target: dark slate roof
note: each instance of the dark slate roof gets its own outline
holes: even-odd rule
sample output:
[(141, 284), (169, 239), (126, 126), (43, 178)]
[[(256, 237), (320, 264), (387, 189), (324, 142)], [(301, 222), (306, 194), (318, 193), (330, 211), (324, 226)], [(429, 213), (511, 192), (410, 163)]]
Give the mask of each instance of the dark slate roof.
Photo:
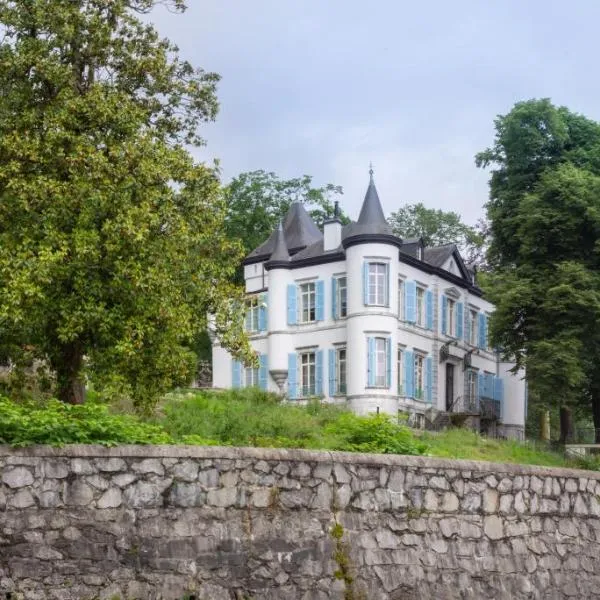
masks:
[(294, 263), (309, 259), (314, 259), (322, 257), (326, 257), (343, 253), (343, 250), (341, 246), (332, 250), (324, 251), (324, 241), (321, 240), (300, 251), (292, 257), (291, 262)]
[[(288, 253), (292, 254), (317, 242), (323, 240), (323, 235), (300, 202), (294, 202), (290, 207), (283, 223), (283, 231)], [(275, 230), (268, 239), (254, 250), (246, 257), (246, 261), (253, 262), (270, 257), (274, 251), (277, 234)]]
[(281, 220), (275, 232), (274, 248), (268, 262), (272, 264), (277, 263), (288, 263), (290, 259), (284, 231)]
[(370, 180), (359, 216), (358, 220), (345, 227), (342, 233), (343, 240), (356, 236), (373, 235), (382, 235), (393, 236), (393, 230), (386, 220), (383, 211), (371, 170), (370, 175)]
[(441, 267), (453, 254), (456, 249), (457, 249), (455, 244), (447, 244), (442, 246), (432, 247), (426, 247), (424, 250), (424, 261), (436, 267)]

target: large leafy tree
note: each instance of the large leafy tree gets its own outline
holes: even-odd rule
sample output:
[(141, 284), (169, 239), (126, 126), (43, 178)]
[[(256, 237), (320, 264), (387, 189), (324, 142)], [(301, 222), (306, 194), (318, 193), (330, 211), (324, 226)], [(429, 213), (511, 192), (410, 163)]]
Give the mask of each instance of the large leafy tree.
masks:
[[(71, 3), (48, 0), (0, 0), (0, 21), (3, 31), (0, 53), (0, 322), (6, 338), (34, 350), (49, 363), (56, 374), (59, 398), (69, 402), (82, 402), (84, 377), (91, 377), (98, 385), (125, 388), (141, 406), (152, 401), (163, 390), (186, 379), (194, 364), (185, 343), (206, 326), (206, 313), (215, 314), (214, 328), (227, 347), (243, 356), (251, 356), (237, 314), (241, 292), (229, 283), (242, 252), (238, 244), (226, 238), (224, 224), (226, 209), (215, 171), (194, 162), (185, 145), (200, 145), (199, 124), (215, 117), (218, 105), (215, 93), (218, 76), (195, 68), (178, 57), (177, 49), (142, 18), (158, 0), (79, 0)], [(170, 2), (175, 10), (185, 9), (182, 0)]]
[(395, 233), (402, 238), (423, 238), (425, 246), (436, 246), (451, 243), (456, 243), (464, 254), (467, 262), (479, 264), (483, 261), (484, 236), (480, 228), (472, 227), (465, 224), (458, 213), (454, 212), (428, 208), (421, 203), (404, 205), (397, 212), (392, 212), (388, 220)]
[[(225, 193), (227, 208), (226, 227), (229, 236), (241, 241), (247, 254), (267, 239), (279, 222), (286, 214), (293, 201), (303, 202), (312, 218), (320, 226), (326, 218), (333, 214), (335, 197), (342, 194), (342, 187), (330, 184), (319, 187), (313, 187), (312, 177), (307, 175), (291, 179), (281, 179), (276, 173), (260, 170), (239, 174), (225, 187)], [(342, 219), (347, 223), (347, 218), (342, 214)]]
[[(495, 270), (488, 280), (490, 297), (498, 306), (491, 325), (492, 340), (517, 359), (518, 366), (526, 366), (532, 392), (549, 406), (592, 408), (595, 426), (600, 429), (600, 183), (600, 124), (561, 107), (556, 107), (548, 100), (533, 100), (517, 104), (512, 111), (496, 120), (496, 137), (494, 146), (477, 155), (477, 164), (482, 167), (493, 166), (487, 210), (492, 235), (489, 256)], [(569, 423), (564, 423), (562, 434), (564, 438)]]

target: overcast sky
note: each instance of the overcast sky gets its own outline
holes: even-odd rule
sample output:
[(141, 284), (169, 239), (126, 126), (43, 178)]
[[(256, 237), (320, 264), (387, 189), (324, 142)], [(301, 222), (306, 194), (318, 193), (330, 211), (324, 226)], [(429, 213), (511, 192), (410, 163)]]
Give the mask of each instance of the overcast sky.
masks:
[(386, 214), (407, 203), (423, 202), (426, 206), (458, 211), (467, 222), (474, 223), (483, 213), (489, 174), (474, 167), (474, 154), (492, 143), (494, 116), (508, 112), (516, 101), (542, 96), (600, 120), (600, 80), (598, 76), (600, 4), (597, 0), (497, 0), (434, 0), (428, 1), (370, 0), (188, 0), (189, 10), (183, 15), (174, 15), (159, 7), (151, 16), (162, 34), (179, 44), (181, 55), (196, 65), (222, 75), (218, 91), (221, 108), (216, 122), (203, 128), (207, 145), (198, 155), (205, 160), (220, 159), (224, 181), (243, 171), (265, 169), (287, 178), (309, 173), (317, 184), (334, 183), (344, 187), (343, 208), (356, 219), (366, 189), (369, 161), (373, 161), (377, 186)]

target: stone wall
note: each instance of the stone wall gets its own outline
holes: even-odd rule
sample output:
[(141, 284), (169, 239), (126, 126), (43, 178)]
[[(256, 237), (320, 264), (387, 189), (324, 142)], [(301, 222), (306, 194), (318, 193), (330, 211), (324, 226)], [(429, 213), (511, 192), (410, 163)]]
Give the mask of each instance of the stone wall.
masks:
[(284, 600), (454, 598), (600, 598), (600, 473), (409, 457), (299, 451), (197, 447), (121, 447), (110, 449), (76, 446), (62, 449), (38, 448), (15, 450), (0, 447), (0, 599), (71, 600), (109, 599)]

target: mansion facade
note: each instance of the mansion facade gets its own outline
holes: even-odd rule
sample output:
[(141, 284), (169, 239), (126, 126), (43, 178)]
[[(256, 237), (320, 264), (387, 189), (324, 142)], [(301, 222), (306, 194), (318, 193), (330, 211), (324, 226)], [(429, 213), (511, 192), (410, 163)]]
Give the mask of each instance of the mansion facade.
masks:
[(526, 385), (522, 373), (512, 374), (513, 363), (505, 362), (488, 344), (488, 320), (494, 308), (476, 284), (475, 273), (465, 265), (455, 244), (426, 248), (421, 239), (400, 240), (386, 222), (372, 174), (358, 220), (344, 226), (336, 214), (324, 223), (322, 233), (299, 202), (293, 203), (285, 219), (269, 238), (245, 258), (244, 271), (248, 303), (246, 327), (259, 358), (259, 368), (247, 367), (237, 361), (215, 340), (213, 347), (213, 386), (221, 388), (255, 386), (285, 394), (291, 402), (318, 397), (330, 402), (342, 403), (359, 414), (381, 412), (395, 415), (404, 410), (416, 426), (443, 414), (461, 414), (484, 432), (492, 429), (507, 437), (523, 437), (526, 408)]

